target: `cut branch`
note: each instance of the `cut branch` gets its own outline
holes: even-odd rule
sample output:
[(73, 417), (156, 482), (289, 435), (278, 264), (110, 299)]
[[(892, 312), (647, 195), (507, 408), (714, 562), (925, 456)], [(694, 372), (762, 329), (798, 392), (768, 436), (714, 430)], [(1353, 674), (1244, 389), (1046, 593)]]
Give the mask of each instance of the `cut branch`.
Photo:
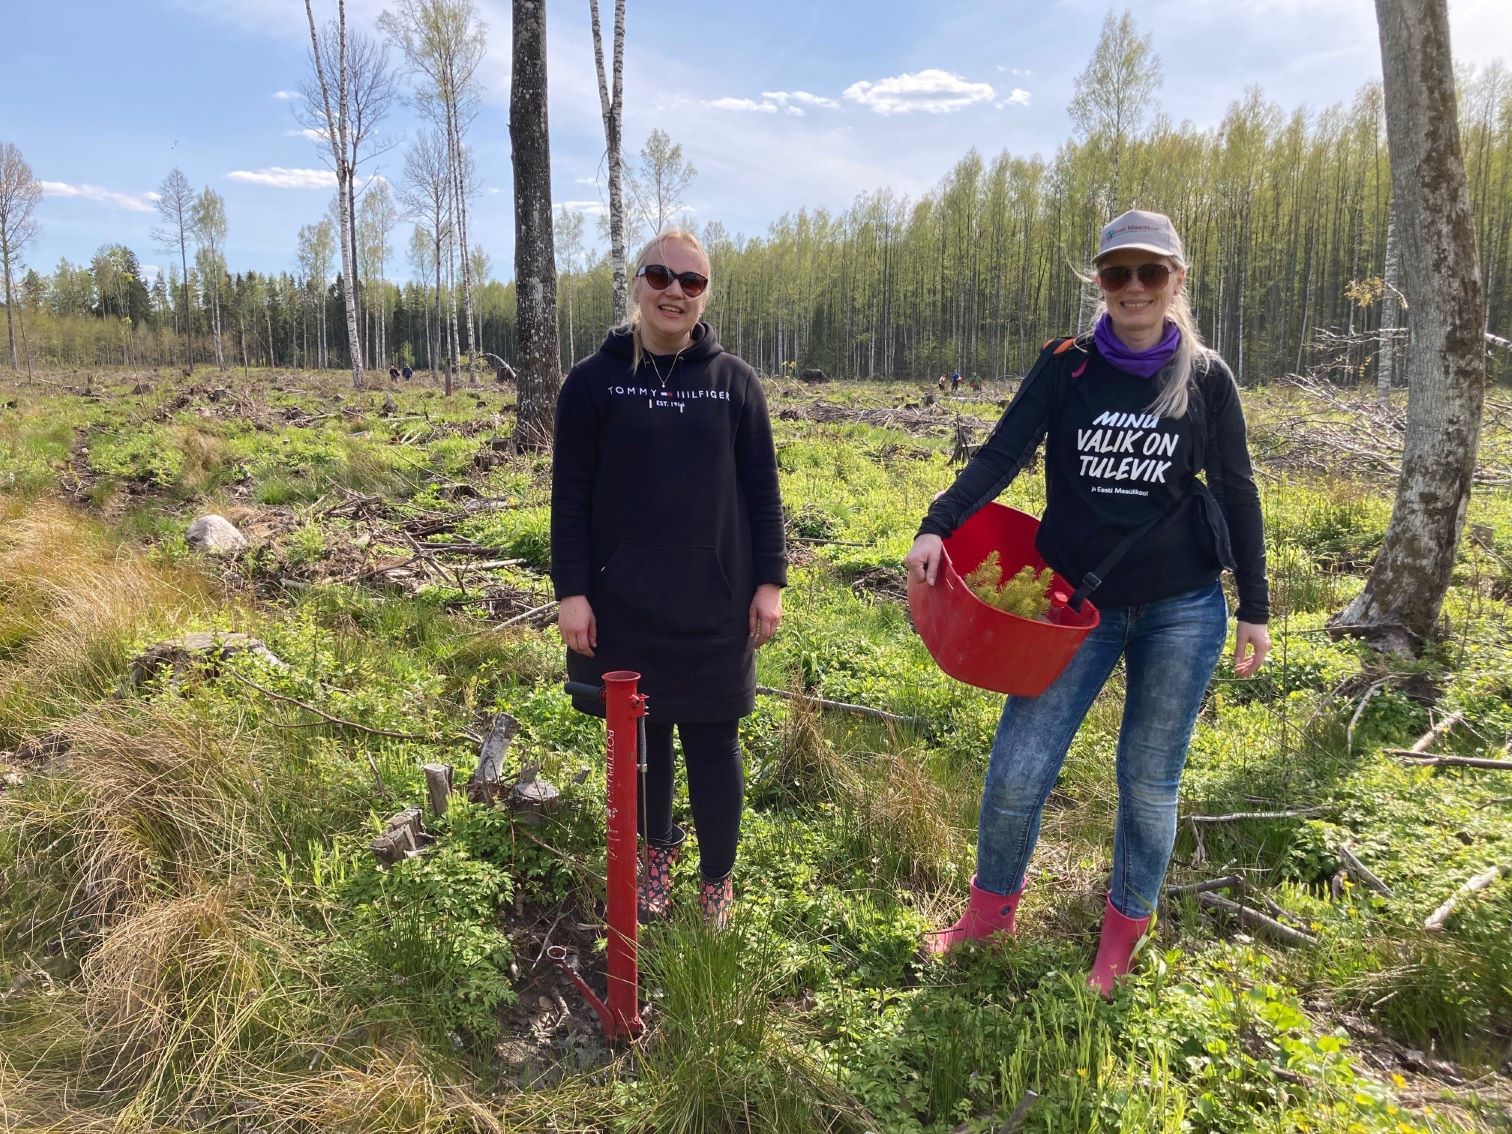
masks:
[(1262, 935), (1289, 947), (1317, 945), (1317, 938), (1303, 931), (1291, 928), (1260, 912), (1210, 892), (1198, 894), (1198, 900), (1200, 904), (1229, 914)]
[(1241, 812), (1219, 815), (1190, 815), (1186, 817), (1187, 821), (1194, 824), (1211, 824), (1232, 822), (1285, 819), (1311, 818), (1325, 814), (1327, 809), (1322, 806), (1296, 810)]
[(1387, 898), (1394, 898), (1394, 893), (1390, 887), (1364, 865), (1346, 844), (1341, 844), (1337, 849), (1337, 853), (1353, 877), (1366, 887)]
[(1471, 878), (1433, 912), (1424, 922), (1424, 928), (1428, 930), (1441, 930), (1460, 905), (1468, 898), (1492, 885), (1507, 869), (1504, 865), (1498, 864)]
[(828, 700), (804, 694), (759, 685), (755, 688), (758, 693), (806, 703), (824, 710), (845, 712), (890, 722), (918, 726), (924, 722), (919, 718), (905, 716), (882, 710), (849, 703)]
[(1416, 752), (1412, 750), (1394, 749), (1384, 749), (1387, 753), (1407, 763), (1426, 767), (1445, 766), (1464, 767), (1508, 771), (1512, 771), (1512, 760), (1507, 760), (1479, 757), (1467, 757)]

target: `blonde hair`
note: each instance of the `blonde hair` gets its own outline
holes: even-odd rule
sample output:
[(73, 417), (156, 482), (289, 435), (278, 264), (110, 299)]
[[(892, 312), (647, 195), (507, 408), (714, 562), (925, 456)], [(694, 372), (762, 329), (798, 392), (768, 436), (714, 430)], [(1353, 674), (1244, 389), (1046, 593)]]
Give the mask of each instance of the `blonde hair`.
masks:
[[(1202, 340), (1185, 286), (1173, 296), (1166, 316), (1180, 331), (1180, 342), (1171, 361), (1158, 375), (1159, 386), (1154, 399), (1144, 412), (1175, 419), (1183, 418), (1188, 410), (1189, 387), (1199, 374), (1205, 374), (1209, 369), (1213, 355)], [(1107, 312), (1106, 297), (1099, 288), (1099, 302), (1093, 314), (1093, 324)], [(1185, 271), (1188, 265), (1180, 257), (1164, 256), (1175, 270)], [(1077, 275), (1088, 285), (1096, 287), (1096, 266), (1090, 273)]]
[[(638, 287), (637, 274), (650, 260), (653, 254), (667, 241), (678, 241), (692, 248), (708, 263), (709, 257), (698, 238), (691, 230), (675, 226), (663, 229), (644, 246), (636, 260), (629, 283), (632, 292)], [(641, 316), (638, 303), (633, 303), (630, 308), (627, 321), (614, 329), (628, 333), (632, 340), (632, 373), (638, 371), (646, 351), (643, 344), (640, 328)], [(706, 298), (709, 294), (709, 288), (703, 293)]]

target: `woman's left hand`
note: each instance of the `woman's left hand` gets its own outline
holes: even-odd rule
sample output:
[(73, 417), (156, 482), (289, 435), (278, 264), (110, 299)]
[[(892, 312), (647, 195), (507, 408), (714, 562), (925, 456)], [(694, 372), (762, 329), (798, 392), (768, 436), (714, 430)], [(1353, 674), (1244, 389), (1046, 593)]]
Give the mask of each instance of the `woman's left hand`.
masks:
[(764, 583), (757, 587), (749, 608), (749, 632), (756, 648), (760, 648), (776, 634), (782, 619), (782, 608), (781, 589), (774, 584)]
[(1254, 624), (1241, 621), (1237, 623), (1235, 652), (1233, 666), (1235, 674), (1240, 677), (1250, 677), (1260, 669), (1271, 647), (1271, 641), (1266, 624)]

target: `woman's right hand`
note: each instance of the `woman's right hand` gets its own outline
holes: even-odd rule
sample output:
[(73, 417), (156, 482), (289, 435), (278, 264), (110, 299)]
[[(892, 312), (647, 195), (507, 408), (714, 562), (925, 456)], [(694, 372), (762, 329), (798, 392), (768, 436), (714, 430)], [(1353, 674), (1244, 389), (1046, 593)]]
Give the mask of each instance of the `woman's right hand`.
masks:
[(904, 563), (910, 581), (925, 582), (931, 586), (935, 584), (939, 567), (943, 554), (943, 541), (939, 536), (926, 533), (918, 536), (904, 559)]
[(594, 656), (594, 648), (597, 643), (596, 620), (586, 595), (564, 597), (560, 602), (558, 622), (561, 635), (568, 647), (576, 652), (590, 658)]

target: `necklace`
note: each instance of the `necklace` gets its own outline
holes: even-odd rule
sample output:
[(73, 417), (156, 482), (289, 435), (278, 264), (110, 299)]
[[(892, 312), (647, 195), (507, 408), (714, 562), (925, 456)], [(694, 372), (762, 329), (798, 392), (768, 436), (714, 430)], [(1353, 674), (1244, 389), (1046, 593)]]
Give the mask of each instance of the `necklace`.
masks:
[(655, 357), (648, 352), (645, 357), (651, 364), (653, 371), (657, 377), (659, 389), (665, 391), (675, 371), (676, 365), (680, 361), (681, 353), (680, 351), (672, 357), (667, 374), (663, 376), (657, 365)]

